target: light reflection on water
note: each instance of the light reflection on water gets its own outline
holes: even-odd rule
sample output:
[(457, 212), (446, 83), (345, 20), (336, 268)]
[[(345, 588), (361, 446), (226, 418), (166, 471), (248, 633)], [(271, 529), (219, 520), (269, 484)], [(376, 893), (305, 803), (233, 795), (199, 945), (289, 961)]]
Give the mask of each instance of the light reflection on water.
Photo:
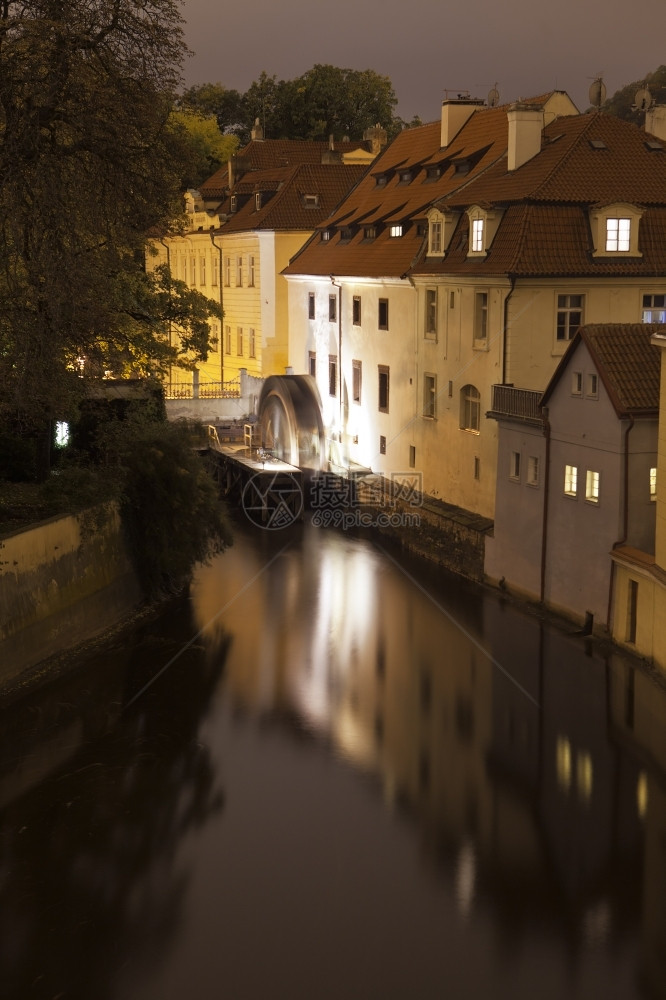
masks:
[[(288, 998), (294, 1000), (477, 998), (651, 998), (665, 994), (666, 694), (649, 675), (514, 610), (490, 596), (346, 535), (317, 531), (306, 525), (290, 533), (238, 532), (235, 546), (198, 572), (188, 605), (177, 607), (129, 646), (96, 661), (89, 676), (14, 717), (16, 762), (0, 774), (0, 886), (8, 903), (0, 937), (0, 967), (24, 985), (7, 998), (55, 996), (119, 1000)], [(77, 723), (76, 710), (98, 687), (100, 704)], [(32, 717), (43, 753), (25, 735)]]

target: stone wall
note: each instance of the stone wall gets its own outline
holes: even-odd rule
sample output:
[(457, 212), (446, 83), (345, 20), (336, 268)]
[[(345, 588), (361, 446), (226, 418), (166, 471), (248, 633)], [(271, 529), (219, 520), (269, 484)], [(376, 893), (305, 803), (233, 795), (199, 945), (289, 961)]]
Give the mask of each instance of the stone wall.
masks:
[(112, 626), (139, 604), (142, 596), (124, 543), (118, 511), (113, 505), (108, 505), (74, 516), (57, 517), (0, 539), (0, 686), (13, 681), (26, 670), (55, 653), (62, 652)]

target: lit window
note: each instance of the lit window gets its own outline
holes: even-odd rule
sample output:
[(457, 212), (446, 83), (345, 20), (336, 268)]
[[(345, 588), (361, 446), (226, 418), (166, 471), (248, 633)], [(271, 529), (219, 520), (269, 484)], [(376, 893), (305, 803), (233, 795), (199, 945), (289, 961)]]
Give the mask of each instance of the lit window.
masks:
[(255, 256), (249, 256), (248, 261), (248, 285), (253, 288), (255, 284)]
[(360, 404), (361, 400), (362, 370), (362, 364), (360, 360), (352, 360), (352, 396), (353, 402)]
[(326, 242), (330, 240), (330, 231), (327, 229), (321, 231), (321, 241)]
[(657, 495), (657, 467), (652, 467), (649, 471), (649, 493), (651, 501), (656, 501)]
[(424, 373), (423, 398), (423, 416), (431, 418), (436, 418), (437, 388), (436, 375)]
[(437, 289), (431, 288), (426, 289), (425, 314), (425, 335), (434, 339), (437, 335), (437, 319), (438, 315), (437, 300)]
[(476, 387), (470, 384), (466, 384), (460, 391), (460, 428), (478, 433), (480, 428), (480, 394)]
[(389, 376), (390, 374), (388, 366), (378, 366), (378, 408), (380, 412), (388, 413), (389, 409)]
[(475, 292), (475, 299), (474, 326), (474, 339), (477, 341), (487, 342), (488, 295), (488, 292)]
[(403, 228), (402, 224), (395, 224), (391, 225), (389, 231), (390, 237), (401, 237), (403, 234)]
[(556, 335), (557, 341), (567, 341), (573, 338), (583, 320), (584, 294), (563, 294), (557, 296), (557, 312)]
[(472, 222), (472, 237), (471, 248), (472, 252), (482, 252), (484, 249), (484, 219), (474, 219)]
[(335, 322), (337, 318), (337, 296), (332, 294), (329, 298), (329, 322)]
[(308, 316), (311, 320), (315, 318), (315, 294), (311, 291), (308, 295)]
[(352, 309), (352, 323), (357, 326), (361, 325), (361, 296), (353, 296)]
[(333, 355), (329, 355), (329, 396), (336, 396), (337, 392), (337, 357)]
[(614, 218), (610, 217), (606, 219), (606, 241), (605, 248), (607, 252), (626, 252), (630, 250), (631, 222), (630, 218)]
[(644, 294), (642, 298), (642, 321), (646, 323), (666, 323), (666, 295), (662, 294)]
[(431, 221), (429, 227), (429, 254), (442, 254), (442, 225), (441, 221)]
[(565, 465), (564, 490), (565, 495), (573, 497), (577, 497), (577, 467), (570, 465)]
[(599, 490), (600, 472), (592, 470), (586, 470), (586, 486), (585, 497), (587, 501), (595, 504), (599, 502)]
[(538, 486), (539, 482), (539, 460), (538, 456), (531, 456), (528, 458), (527, 479), (528, 485), (534, 486)]
[(378, 306), (378, 327), (382, 330), (389, 330), (389, 304), (388, 299), (379, 299)]
[(69, 442), (70, 437), (69, 424), (63, 421), (57, 421), (55, 425), (55, 443), (57, 447), (65, 447)]
[(510, 457), (510, 463), (509, 478), (516, 481), (520, 480), (521, 455), (520, 452), (512, 451)]

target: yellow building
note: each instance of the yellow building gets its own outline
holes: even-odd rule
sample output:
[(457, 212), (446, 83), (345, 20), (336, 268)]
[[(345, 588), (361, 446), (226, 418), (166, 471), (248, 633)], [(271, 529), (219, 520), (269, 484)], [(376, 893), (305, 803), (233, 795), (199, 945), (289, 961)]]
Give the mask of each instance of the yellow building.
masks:
[(655, 554), (624, 546), (612, 551), (615, 579), (612, 633), (614, 640), (637, 654), (650, 660), (659, 668), (666, 671), (666, 492), (656, 489), (659, 475), (663, 478), (666, 468), (666, 325), (664, 331), (653, 334), (652, 343), (661, 353), (660, 409), (657, 466), (653, 471), (653, 486), (656, 496)]

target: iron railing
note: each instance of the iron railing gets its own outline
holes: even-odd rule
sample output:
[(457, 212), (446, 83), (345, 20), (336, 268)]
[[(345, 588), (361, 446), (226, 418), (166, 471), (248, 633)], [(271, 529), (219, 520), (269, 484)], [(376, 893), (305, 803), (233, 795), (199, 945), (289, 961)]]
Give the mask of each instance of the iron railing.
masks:
[(206, 399), (239, 398), (241, 394), (240, 376), (235, 379), (223, 382), (202, 382), (197, 384), (181, 382), (164, 383), (165, 399), (194, 399), (199, 398)]

